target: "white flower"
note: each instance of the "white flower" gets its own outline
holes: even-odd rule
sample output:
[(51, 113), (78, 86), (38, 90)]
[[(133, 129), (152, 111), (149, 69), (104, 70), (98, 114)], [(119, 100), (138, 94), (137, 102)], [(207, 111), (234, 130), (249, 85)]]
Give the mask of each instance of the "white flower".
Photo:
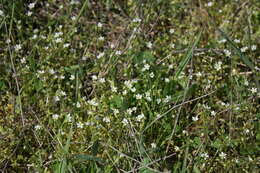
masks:
[(175, 44), (173, 44), (175, 43), (171, 44), (171, 48), (175, 49), (173, 48), (175, 48)]
[(201, 74), (203, 73), (200, 72), (196, 73), (197, 78), (198, 77), (201, 77), (203, 75)]
[(69, 43), (65, 43), (63, 46), (63, 48), (66, 48), (70, 46), (70, 44)]
[(223, 39), (218, 42), (220, 43), (224, 43), (228, 40), (225, 39)]
[(117, 92), (117, 87), (113, 86), (111, 88), (112, 93), (113, 92)]
[(77, 127), (82, 129), (84, 126), (85, 125), (81, 122), (78, 122), (77, 125)]
[(211, 115), (214, 116), (216, 115), (216, 112), (215, 111), (211, 111)]
[(103, 24), (99, 22), (97, 25), (100, 29), (103, 25)]
[(206, 153), (201, 153), (200, 156), (205, 159), (205, 160), (209, 158), (209, 155)]
[(229, 57), (231, 54), (231, 52), (229, 50), (225, 49), (224, 50), (225, 55)]
[(225, 159), (226, 157), (226, 153), (222, 152), (219, 154), (219, 156), (221, 159)]
[(11, 41), (12, 40), (8, 39), (6, 41), (7, 44), (11, 43)]
[(55, 121), (56, 120), (59, 118), (59, 115), (57, 114), (53, 114), (52, 117)]
[(124, 90), (122, 94), (125, 95), (127, 94), (127, 90)]
[(213, 6), (213, 2), (208, 2), (207, 5), (209, 7)]
[(136, 117), (137, 121), (139, 122), (143, 121), (141, 120), (145, 118), (145, 117), (143, 113), (142, 113)]
[(160, 104), (161, 103), (161, 99), (159, 98), (157, 99), (156, 100), (157, 104)]
[(60, 101), (60, 100), (59, 96), (54, 96), (54, 101), (56, 102)]
[(114, 114), (119, 114), (119, 110), (117, 109), (113, 109)]
[(214, 67), (217, 71), (221, 70), (222, 62), (220, 61), (214, 65)]
[(235, 39), (234, 42), (236, 43), (240, 43), (240, 40), (239, 39)]
[(83, 56), (82, 59), (84, 61), (88, 58), (85, 56)]
[(55, 42), (57, 43), (61, 43), (62, 42), (62, 38), (56, 38)]
[(110, 123), (110, 121), (109, 117), (104, 117), (103, 120), (104, 122), (109, 123)]
[(63, 35), (63, 32), (55, 32), (54, 34), (54, 38), (57, 38)]
[(128, 121), (125, 117), (122, 121), (123, 124), (126, 125), (128, 124)]
[(166, 96), (165, 100), (164, 98), (164, 103), (166, 103), (170, 101), (171, 100), (171, 96)]
[(139, 18), (135, 18), (134, 17), (133, 22), (141, 22), (141, 19)]
[(69, 115), (68, 113), (66, 117), (68, 122), (72, 122), (72, 118), (70, 112)]
[(177, 146), (174, 147), (175, 151), (180, 151), (180, 148)]
[(169, 78), (165, 78), (165, 82), (168, 83), (170, 82)]
[(35, 7), (35, 3), (31, 3), (28, 5), (29, 9), (33, 9)]
[(193, 121), (198, 121), (199, 117), (198, 119), (198, 116), (195, 116), (193, 117), (192, 118)]
[(138, 100), (142, 99), (142, 95), (140, 94), (136, 94), (135, 98), (136, 96), (136, 100), (137, 98)]
[(70, 80), (74, 80), (75, 79), (75, 75), (71, 75), (70, 78)]
[(93, 75), (91, 76), (92, 80), (97, 80), (99, 78), (95, 75)]
[(62, 75), (61, 74), (60, 79), (65, 79), (65, 77), (66, 76)]
[(117, 55), (121, 55), (123, 53), (120, 51), (116, 51), (115, 54)]
[(98, 104), (95, 99), (91, 99), (93, 100), (89, 100), (88, 103), (93, 106), (98, 106)]
[(250, 90), (253, 94), (257, 93), (257, 88), (251, 88)]
[(150, 65), (149, 64), (145, 64), (143, 68), (142, 67), (142, 71), (145, 71), (150, 69)]
[(155, 78), (153, 77), (155, 76), (153, 72), (151, 72), (150, 75), (151, 78)]
[(154, 148), (156, 148), (156, 143), (151, 143), (151, 147)]
[(26, 63), (26, 59), (24, 58), (22, 58), (21, 60), (21, 64), (22, 62), (23, 64)]
[(100, 78), (99, 81), (101, 83), (105, 83), (105, 78)]
[(248, 49), (248, 47), (246, 46), (241, 48), (241, 52), (246, 52)]
[(27, 16), (31, 16), (32, 14), (31, 10), (30, 12), (29, 10), (27, 13)]
[(104, 41), (105, 38), (102, 36), (101, 35), (98, 39), (98, 40), (103, 41)]
[(17, 51), (21, 50), (22, 46), (21, 48), (21, 44), (18, 44), (14, 46), (15, 50), (16, 51)]
[(170, 32), (172, 35), (175, 31), (172, 27), (169, 32)]
[(103, 51), (102, 53), (99, 53), (98, 57), (97, 55), (97, 59), (99, 59), (105, 55), (105, 53)]
[(73, 22), (74, 21), (76, 20), (76, 16), (72, 16), (71, 18)]
[(147, 45), (147, 47), (151, 49), (152, 48), (152, 44), (153, 43), (149, 42), (145, 45)]
[(251, 50), (253, 51), (257, 49), (257, 46), (256, 45), (252, 45)]
[(41, 128), (41, 126), (40, 125), (36, 125), (35, 128), (35, 130), (40, 130)]
[(81, 106), (80, 102), (77, 102), (76, 105), (77, 108), (80, 108)]

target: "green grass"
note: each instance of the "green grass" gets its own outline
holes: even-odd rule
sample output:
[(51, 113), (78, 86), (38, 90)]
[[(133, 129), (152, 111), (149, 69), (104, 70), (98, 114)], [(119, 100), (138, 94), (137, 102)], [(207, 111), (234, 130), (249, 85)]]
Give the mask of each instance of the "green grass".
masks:
[(246, 2), (238, 0), (222, 1), (191, 0), (123, 1), (106, 0), (94, 1), (85, 0), (79, 1), (18, 1), (0, 0), (0, 143), (0, 171), (5, 172), (40, 172), (49, 173), (84, 172), (97, 173), (131, 172), (144, 173), (171, 172), (175, 173), (226, 172), (258, 172), (259, 164), (260, 125), (259, 120), (259, 43), (260, 25), (259, 1), (253, 0)]

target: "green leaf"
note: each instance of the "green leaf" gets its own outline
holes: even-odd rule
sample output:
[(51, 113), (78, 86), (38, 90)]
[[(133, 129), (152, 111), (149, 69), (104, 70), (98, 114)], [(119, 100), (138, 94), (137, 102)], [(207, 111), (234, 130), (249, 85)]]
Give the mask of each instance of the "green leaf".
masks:
[(185, 67), (188, 63), (192, 57), (193, 55), (193, 51), (194, 49), (197, 45), (200, 39), (202, 32), (201, 30), (197, 38), (191, 47), (189, 48), (187, 53), (185, 57), (181, 62), (178, 68), (177, 69), (175, 76), (175, 79), (179, 79), (178, 78), (180, 74), (184, 69)]
[(117, 108), (121, 108), (123, 104), (123, 98), (122, 97), (118, 95), (114, 95), (110, 102), (112, 106), (115, 106)]
[(74, 155), (73, 159), (75, 160), (82, 161), (90, 161), (99, 162), (103, 163), (105, 161), (101, 159), (101, 158), (90, 155), (84, 154), (76, 154), (78, 155)]

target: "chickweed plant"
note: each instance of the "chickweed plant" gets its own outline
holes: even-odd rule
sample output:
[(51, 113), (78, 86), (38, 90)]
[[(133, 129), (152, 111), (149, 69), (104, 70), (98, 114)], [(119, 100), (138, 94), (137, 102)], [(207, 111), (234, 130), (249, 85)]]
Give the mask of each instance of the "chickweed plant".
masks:
[(124, 0), (0, 0), (0, 158), (0, 170), (4, 173), (18, 172), (59, 173), (75, 172), (104, 173), (124, 172), (131, 173), (165, 173), (236, 172), (255, 173), (259, 171), (260, 139), (260, 107), (259, 103), (260, 39), (260, 2), (256, 0), (245, 1), (241, 0), (150, 0), (144, 1)]

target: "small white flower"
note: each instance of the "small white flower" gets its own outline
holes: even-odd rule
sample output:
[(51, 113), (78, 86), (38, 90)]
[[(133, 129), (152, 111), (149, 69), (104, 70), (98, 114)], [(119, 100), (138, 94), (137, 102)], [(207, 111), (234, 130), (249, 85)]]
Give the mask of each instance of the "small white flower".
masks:
[(34, 34), (32, 38), (33, 39), (37, 39), (38, 35), (36, 34)]
[(198, 77), (201, 77), (203, 75), (201, 74), (203, 73), (200, 72), (196, 73), (197, 78)]
[(84, 126), (85, 125), (81, 122), (78, 122), (77, 125), (77, 127), (82, 129)]
[(138, 100), (142, 99), (142, 95), (140, 94), (136, 94), (135, 98), (136, 96), (136, 100), (137, 98)]
[(128, 121), (125, 117), (122, 121), (122, 122), (124, 125), (128, 125)]
[(175, 48), (175, 44), (173, 44), (175, 43), (171, 44), (171, 48), (174, 49)]
[(207, 5), (209, 7), (213, 6), (213, 2), (208, 2)]
[(225, 49), (224, 48), (224, 52), (226, 56), (230, 57), (231, 53), (229, 50)]
[(84, 61), (88, 58), (85, 56), (83, 56), (82, 59)]
[(77, 102), (76, 107), (78, 108), (82, 107), (81, 106), (80, 102)]
[(127, 90), (124, 90), (122, 94), (125, 95), (127, 94)]
[(97, 55), (97, 59), (99, 59), (105, 55), (105, 53), (103, 51), (102, 53), (99, 53), (98, 57)]
[(61, 74), (60, 79), (65, 79), (65, 77), (66, 76), (62, 75)]
[(249, 129), (245, 129), (244, 132), (247, 134), (249, 134), (250, 130)]
[(69, 115), (68, 113), (66, 117), (68, 122), (72, 122), (72, 118), (70, 112)]
[(193, 121), (198, 121), (199, 117), (198, 119), (198, 116), (195, 116), (193, 117), (192, 118)]
[(165, 78), (165, 82), (168, 83), (170, 82), (169, 78)]
[(216, 115), (216, 112), (215, 111), (211, 111), (211, 115), (214, 116)]
[(209, 157), (208, 153), (204, 153), (200, 154), (201, 157), (206, 160), (206, 159), (210, 158)]
[(227, 154), (223, 152), (222, 151), (219, 155), (219, 156), (221, 159), (225, 159)]
[(100, 29), (103, 25), (103, 24), (99, 22), (97, 25)]
[(153, 72), (151, 72), (150, 75), (151, 78), (155, 78), (153, 77), (155, 76)]
[(67, 48), (71, 45), (69, 43), (65, 43), (63, 46), (63, 48)]
[(21, 48), (21, 44), (18, 44), (14, 46), (15, 50), (16, 51), (17, 51), (21, 50), (22, 46)]
[(166, 103), (169, 102), (171, 100), (171, 96), (165, 96), (167, 97), (163, 100), (165, 104)]
[(131, 115), (133, 111), (131, 108), (129, 108), (125, 111), (130, 115)]
[(113, 86), (111, 88), (112, 93), (113, 92), (117, 92), (117, 87)]
[(119, 110), (117, 109), (113, 109), (114, 114), (119, 114)]
[(256, 45), (252, 45), (251, 50), (253, 51), (257, 49), (257, 46)]
[(136, 92), (136, 88), (134, 87), (132, 88), (131, 89), (132, 92)]
[(101, 83), (105, 83), (105, 78), (100, 78), (99, 81)]
[(33, 9), (35, 7), (35, 3), (31, 3), (28, 5), (29, 9)]
[(27, 16), (31, 16), (32, 14), (31, 10), (30, 12), (29, 10), (27, 13)]
[(160, 104), (161, 103), (161, 99), (159, 98), (157, 99), (156, 100), (157, 104)]
[(115, 54), (117, 55), (121, 55), (123, 53), (120, 51), (116, 51)]
[(21, 61), (22, 64), (26, 63), (26, 59), (24, 58), (22, 58)]
[(151, 147), (153, 148), (157, 148), (155, 147), (157, 146), (156, 143), (151, 143)]
[(36, 125), (35, 128), (35, 130), (40, 130), (42, 127), (40, 125)]
[(56, 102), (60, 101), (60, 100), (59, 96), (54, 96), (54, 101)]
[(239, 39), (235, 39), (234, 42), (236, 43), (240, 43), (240, 40)]
[(59, 115), (57, 114), (53, 114), (52, 117), (55, 121), (56, 120), (59, 118)]
[(93, 75), (91, 76), (92, 80), (97, 80), (99, 78), (95, 75)]
[(72, 16), (71, 19), (73, 21), (75, 21), (77, 17), (76, 16)]
[(145, 117), (143, 113), (142, 113), (136, 117), (137, 121), (139, 122), (143, 121), (141, 120), (145, 118)]
[(170, 32), (172, 35), (175, 31), (172, 27), (169, 32)]
[(228, 40), (225, 39), (223, 39), (218, 42), (220, 43), (224, 43)]
[(89, 100), (88, 103), (93, 106), (98, 106), (98, 104), (95, 99), (91, 99), (93, 100)]
[(104, 117), (103, 120), (104, 122), (109, 123), (110, 123), (110, 121), (109, 117)]
[(106, 39), (102, 36), (101, 35), (98, 39), (98, 40), (103, 41)]
[(133, 22), (137, 22), (135, 23), (140, 22), (141, 22), (141, 19), (139, 18), (135, 18), (134, 17)]
[(56, 38), (55, 42), (57, 43), (61, 43), (62, 42), (62, 38)]
[(222, 62), (220, 61), (214, 65), (214, 67), (217, 71), (221, 70), (222, 66), (221, 68), (222, 64)]
[(12, 40), (8, 39), (6, 41), (7, 44), (11, 43), (11, 41)]
[(241, 52), (246, 52), (248, 49), (248, 47), (246, 46), (241, 48)]
[(75, 75), (71, 75), (70, 78), (70, 80), (74, 80), (75, 79)]
[(251, 88), (250, 90), (253, 94), (257, 93), (257, 88)]
[(177, 146), (174, 147), (175, 151), (180, 151), (180, 148)]
[(151, 44), (153, 43), (149, 42), (145, 45), (147, 45), (147, 47), (151, 49), (153, 45)]

